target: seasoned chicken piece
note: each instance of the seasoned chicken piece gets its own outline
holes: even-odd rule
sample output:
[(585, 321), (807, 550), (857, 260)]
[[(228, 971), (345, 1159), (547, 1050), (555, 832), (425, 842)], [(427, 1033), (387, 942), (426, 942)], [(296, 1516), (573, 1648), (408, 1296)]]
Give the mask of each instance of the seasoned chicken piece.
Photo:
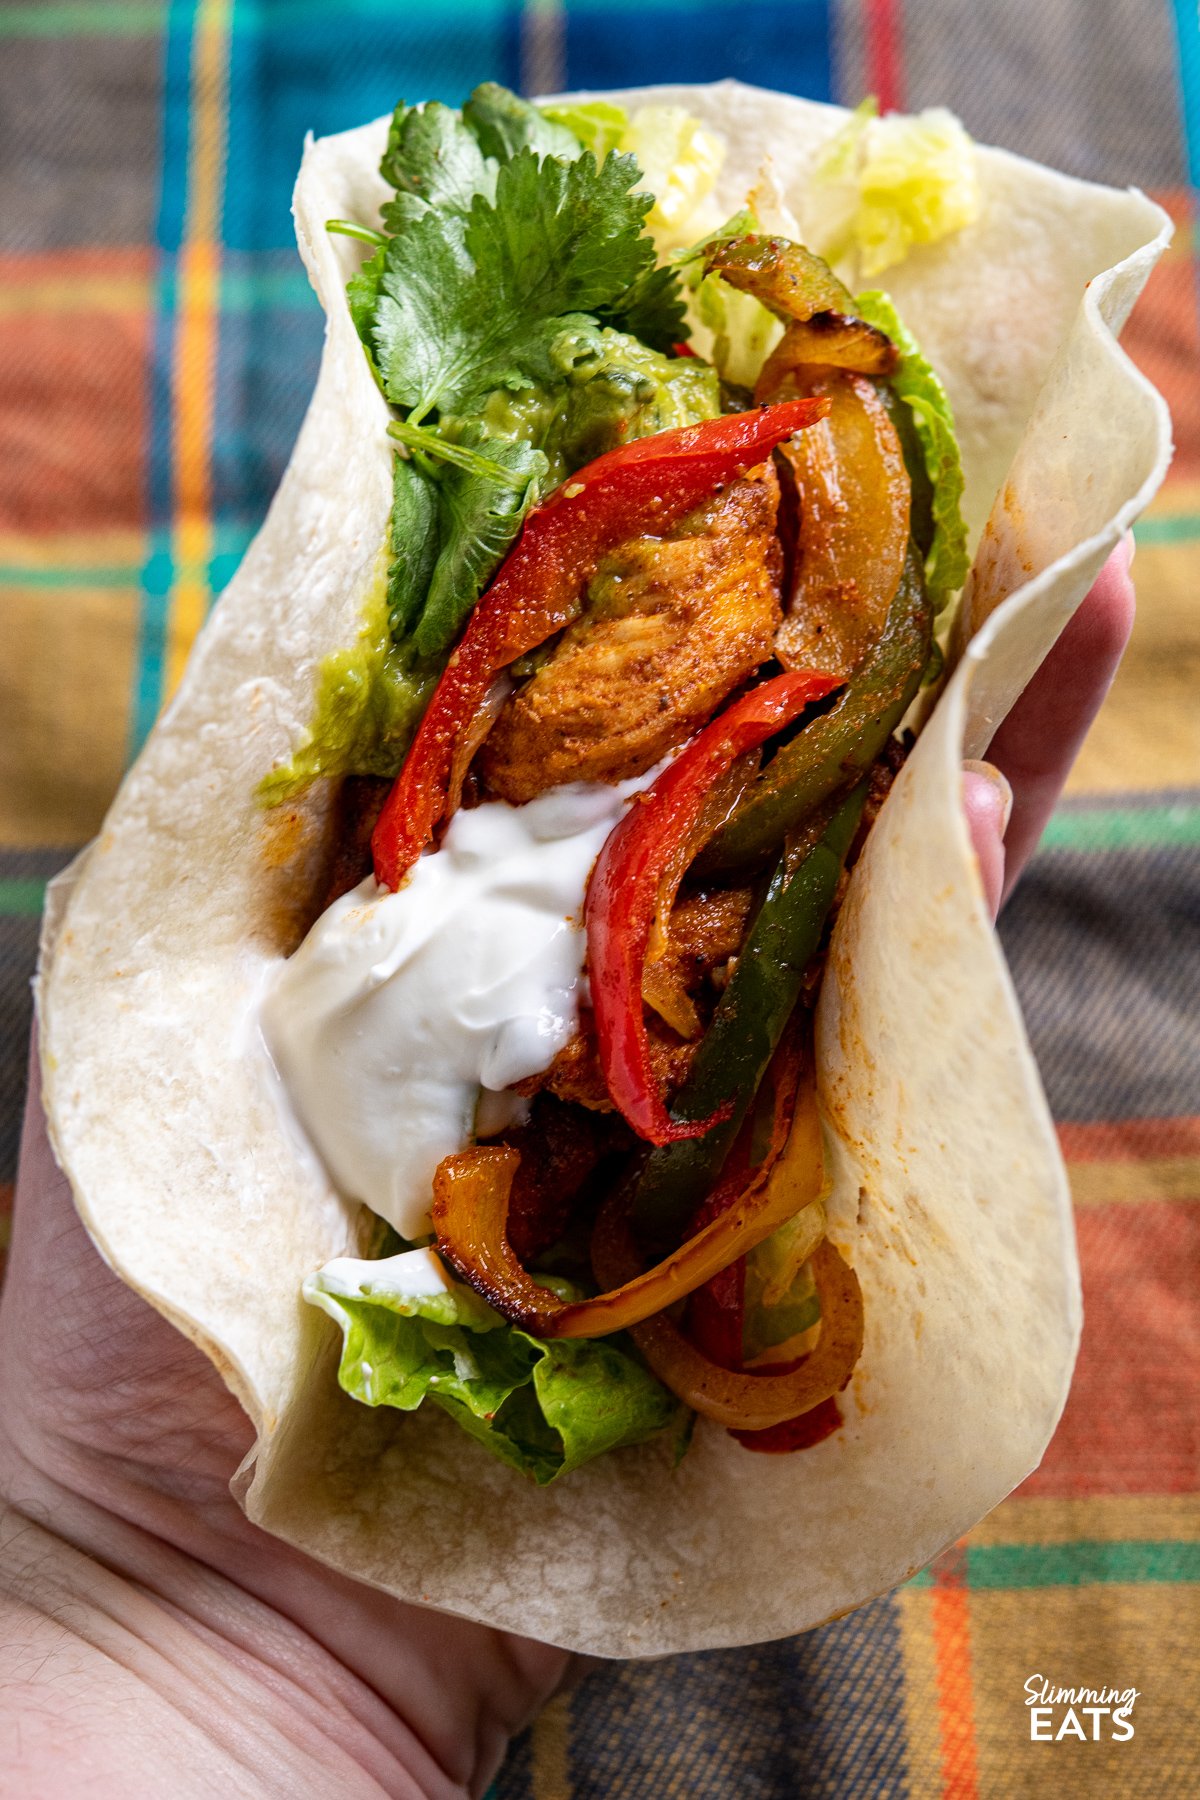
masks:
[(513, 804), (525, 803), (549, 787), (576, 780), (618, 781), (642, 773), (704, 723), (725, 698), (769, 656), (781, 615), (778, 595), (781, 556), (774, 530), (779, 486), (769, 463), (732, 483), (663, 538), (635, 537), (604, 557), (589, 587), (584, 615), (565, 632), (548, 658), (506, 704), (480, 754), (480, 769), (490, 791)]
[[(581, 1014), (579, 1027), (546, 1070), (515, 1084), (515, 1092), (528, 1097), (544, 1091), (594, 1112), (608, 1113), (615, 1110), (601, 1070), (592, 1013), (586, 1011)], [(648, 1021), (651, 1061), (656, 1081), (672, 1093), (682, 1085), (698, 1045), (681, 1041), (652, 1017)]]
[[(700, 996), (705, 1019), (711, 1010), (715, 994), (704, 985), (740, 948), (747, 928), (754, 897), (752, 888), (696, 892), (684, 896), (671, 912), (666, 954), (654, 968), (683, 996)], [(583, 1010), (577, 1030), (546, 1070), (516, 1085), (516, 1091), (528, 1097), (546, 1092), (595, 1112), (609, 1112), (614, 1108), (599, 1063), (593, 1013)], [(656, 1015), (653, 1001), (647, 1019), (651, 1061), (656, 1081), (672, 1094), (683, 1084), (698, 1046), (699, 1020), (692, 1041), (681, 1041), (681, 1035)]]
[(711, 1007), (712, 989), (705, 990), (707, 981), (720, 981), (723, 970), (740, 949), (746, 930), (753, 898), (751, 888), (690, 892), (678, 899), (670, 915), (664, 952), (660, 958), (648, 960), (644, 968), (642, 992), (646, 1004), (683, 1039), (693, 1041), (701, 1035)]
[(704, 981), (739, 951), (749, 923), (754, 897), (753, 888), (740, 888), (700, 890), (683, 894), (671, 912), (663, 964), (689, 993), (695, 993)]

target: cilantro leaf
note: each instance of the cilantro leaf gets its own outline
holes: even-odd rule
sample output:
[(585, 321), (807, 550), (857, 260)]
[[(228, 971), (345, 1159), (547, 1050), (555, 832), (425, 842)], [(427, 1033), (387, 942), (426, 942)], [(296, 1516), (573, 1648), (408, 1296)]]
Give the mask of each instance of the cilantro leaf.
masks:
[(385, 257), (387, 246), (383, 245), (352, 275), (347, 283), (348, 305), (355, 328), (367, 349), (374, 367), (372, 331), (381, 283), (386, 264)]
[[(426, 660), (444, 655), (517, 533), (529, 506), (562, 472), (609, 445), (610, 437), (662, 427), (663, 418), (709, 414), (709, 395), (655, 362), (654, 349), (668, 349), (687, 334), (677, 275), (655, 267), (654, 245), (642, 227), (652, 199), (633, 190), (640, 174), (633, 158), (611, 153), (599, 167), (568, 128), (492, 82), (473, 92), (461, 116), (437, 102), (396, 108), (380, 170), (397, 192), (381, 213), (391, 236), (362, 266), (347, 287), (351, 311), (380, 387), (403, 416), (390, 429), (416, 456), (395, 460), (387, 606), (395, 640)], [(597, 370), (579, 366), (585, 338)]]
[(387, 600), (390, 630), (397, 641), (408, 636), (419, 614), (429, 588), (439, 550), (439, 493), (436, 481), (412, 460), (395, 456), (393, 474), (393, 502), (390, 525), (388, 584)]
[(611, 155), (599, 168), (588, 153), (565, 165), (553, 159), (539, 163), (535, 155), (522, 151), (499, 171), (495, 206), (475, 205), (467, 230), (467, 247), (479, 269), (498, 281), (501, 293), (536, 309), (544, 319), (563, 313), (591, 311), (629, 288), (656, 259), (652, 240), (643, 233), (643, 221), (653, 202), (649, 195), (632, 191), (641, 174), (634, 158)]
[(397, 200), (381, 209), (385, 227), (394, 232), (433, 207), (463, 214), (467, 213), (476, 194), (493, 195), (498, 167), (482, 150), (477, 138), (455, 111), (437, 101), (413, 108), (402, 103), (396, 108), (389, 130), (388, 144), (380, 164), (380, 173), (397, 191)]
[(678, 343), (687, 341), (690, 336), (678, 275), (673, 268), (665, 266), (645, 270), (614, 305), (596, 307), (597, 316), (603, 323), (634, 336), (653, 349), (668, 353)]
[(519, 149), (530, 148), (540, 156), (548, 155), (573, 159), (580, 154), (580, 145), (574, 133), (546, 116), (530, 103), (497, 83), (486, 82), (475, 88), (462, 110), (463, 123), (474, 133), (482, 153), (499, 161), (509, 160)]
[(448, 379), (456, 352), (464, 361), (477, 336), (478, 299), (469, 289), (465, 297), (461, 290), (474, 273), (462, 247), (461, 232), (451, 232), (449, 219), (431, 210), (392, 239), (381, 253), (383, 262), (370, 329), (370, 345), (381, 373), (387, 398), (400, 407), (428, 409), (454, 390)]
[(653, 244), (641, 232), (650, 197), (632, 192), (639, 171), (631, 158), (611, 155), (599, 169), (588, 154), (568, 164), (523, 149), (499, 170), (494, 203), (476, 194), (464, 228), (439, 210), (414, 221), (385, 247), (371, 340), (389, 400), (424, 417), (433, 410), (460, 410), (475, 396), (500, 385), (525, 385), (525, 365), (544, 351), (547, 338), (562, 327), (562, 315), (591, 311), (624, 295), (654, 263)]
[(420, 657), (439, 657), (449, 650), (482, 591), (517, 535), (527, 512), (537, 498), (549, 466), (545, 455), (525, 442), (487, 442), (488, 459), (524, 481), (518, 488), (466, 470), (448, 469), (440, 480), (439, 528), (442, 547), (428, 584), (428, 595), (413, 639)]

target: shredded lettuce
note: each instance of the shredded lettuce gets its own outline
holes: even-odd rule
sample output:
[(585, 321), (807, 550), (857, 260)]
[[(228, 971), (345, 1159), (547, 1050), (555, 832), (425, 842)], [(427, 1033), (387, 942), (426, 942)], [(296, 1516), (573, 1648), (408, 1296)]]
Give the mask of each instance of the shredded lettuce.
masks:
[(698, 322), (712, 333), (711, 358), (722, 379), (728, 383), (752, 389), (768, 355), (783, 334), (783, 324), (751, 294), (739, 291), (715, 272), (703, 277), (696, 290), (695, 309)]
[(680, 106), (650, 105), (638, 109), (631, 117), (621, 107), (605, 100), (562, 104), (548, 103), (539, 109), (546, 122), (571, 132), (581, 147), (594, 155), (598, 163), (615, 150), (635, 157), (642, 171), (637, 190), (652, 195), (654, 204), (647, 216), (646, 225), (662, 248), (688, 236), (687, 229), (711, 193), (725, 157), (725, 140)]
[(743, 1352), (747, 1364), (784, 1352), (787, 1357), (803, 1354), (811, 1345), (799, 1341), (820, 1321), (820, 1301), (809, 1259), (825, 1232), (826, 1216), (823, 1204), (806, 1207), (745, 1256)]
[(879, 119), (873, 97), (866, 99), (828, 143), (817, 161), (811, 189), (809, 230), (818, 251), (835, 264), (856, 250), (861, 275), (870, 279), (904, 258), (915, 245), (931, 244), (968, 225), (980, 215), (981, 201), (974, 146), (958, 118), (944, 108), (931, 108), (913, 116), (894, 114)]
[(940, 611), (964, 583), (970, 565), (966, 524), (960, 507), (965, 483), (950, 401), (939, 378), (900, 318), (889, 296), (879, 290), (859, 294), (855, 303), (861, 317), (888, 333), (901, 352), (900, 366), (890, 379), (893, 389), (910, 409), (932, 490), (932, 539), (926, 557), (926, 582), (932, 606)]
[(713, 188), (725, 156), (724, 140), (678, 106), (659, 105), (640, 108), (632, 117), (619, 147), (635, 157), (642, 173), (637, 187), (655, 198), (646, 220), (647, 227), (657, 235), (669, 235), (689, 220)]
[(628, 125), (628, 116), (624, 108), (607, 101), (593, 101), (564, 104), (545, 104), (539, 109), (545, 118), (571, 132), (581, 147), (591, 152), (599, 162), (612, 151), (620, 147)]
[(339, 1259), (307, 1278), (303, 1296), (333, 1318), (344, 1334), (338, 1381), (346, 1393), (365, 1404), (412, 1411), (429, 1398), (493, 1455), (542, 1486), (610, 1449), (642, 1442), (682, 1419), (680, 1403), (636, 1359), (609, 1339), (542, 1342), (508, 1324), (469, 1288), (449, 1278), (431, 1250), (416, 1249), (376, 1261)]

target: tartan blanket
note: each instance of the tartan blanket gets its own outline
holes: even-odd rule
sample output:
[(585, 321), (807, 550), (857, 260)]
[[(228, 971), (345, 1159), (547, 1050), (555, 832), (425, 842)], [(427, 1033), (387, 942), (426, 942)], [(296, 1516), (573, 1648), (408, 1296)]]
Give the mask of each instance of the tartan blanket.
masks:
[[(1044, 1466), (952, 1553), (896, 1594), (820, 1631), (775, 1646), (606, 1668), (550, 1708), (510, 1753), (493, 1800), (926, 1795), (1187, 1796), (1200, 1790), (1200, 994), (1200, 284), (1192, 232), (1200, 170), (1200, 14), (1189, 0), (1033, 0), (633, 0), (47, 0), (0, 4), (0, 1234), (11, 1201), (37, 923), (45, 880), (95, 830), (122, 772), (178, 678), (195, 632), (260, 520), (284, 466), (316, 371), (321, 321), (292, 246), (288, 199), (304, 131), (335, 132), (389, 109), (399, 96), (456, 99), (489, 75), (526, 91), (729, 75), (822, 98), (954, 106), (975, 134), (1093, 178), (1148, 187), (1175, 214), (1179, 235), (1127, 330), (1126, 345), (1172, 402), (1179, 449), (1170, 481), (1136, 536), (1140, 616), (1131, 651), (1039, 853), (1001, 926), (1072, 1176), (1087, 1316), (1074, 1392)], [(1055, 1686), (1136, 1688), (1131, 1739), (1031, 1741), (1026, 1682), (1036, 1676)]]

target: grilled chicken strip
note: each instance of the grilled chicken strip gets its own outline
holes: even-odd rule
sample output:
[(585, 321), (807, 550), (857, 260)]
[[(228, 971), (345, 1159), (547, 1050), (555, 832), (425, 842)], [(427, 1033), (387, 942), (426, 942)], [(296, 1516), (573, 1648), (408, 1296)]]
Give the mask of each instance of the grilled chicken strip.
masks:
[[(671, 912), (665, 956), (656, 966), (662, 980), (676, 989), (686, 1007), (698, 999), (706, 1020), (715, 1002), (715, 989), (705, 987), (739, 950), (752, 910), (754, 891), (749, 887), (686, 893)], [(592, 1013), (583, 1011), (578, 1028), (547, 1069), (516, 1085), (516, 1091), (526, 1096), (547, 1093), (592, 1111), (609, 1112), (614, 1108), (600, 1067)], [(651, 1058), (656, 1079), (671, 1093), (684, 1082), (699, 1043), (699, 1019), (693, 1041), (686, 1041), (657, 1015), (647, 1017)]]
[(778, 622), (781, 556), (775, 529), (779, 484), (770, 463), (737, 480), (661, 538), (634, 537), (604, 558), (588, 589), (584, 615), (564, 633), (546, 661), (506, 703), (480, 755), (479, 767), (489, 791), (514, 804), (527, 802), (549, 787), (572, 781), (618, 781), (644, 772), (698, 728), (739, 684), (770, 656)]

